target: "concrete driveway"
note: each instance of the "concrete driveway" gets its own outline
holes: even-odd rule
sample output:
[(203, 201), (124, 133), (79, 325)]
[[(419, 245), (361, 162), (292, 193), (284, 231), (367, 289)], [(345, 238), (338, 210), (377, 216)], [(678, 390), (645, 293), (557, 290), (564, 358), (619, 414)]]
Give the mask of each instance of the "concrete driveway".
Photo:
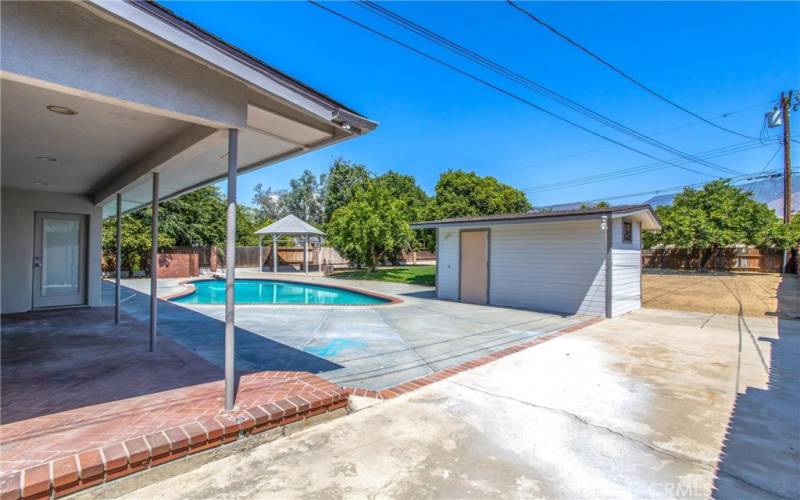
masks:
[(583, 329), (389, 401), (356, 400), (357, 413), (210, 464), (131, 494), (130, 498), (287, 498), (442, 497), (649, 498), (798, 498), (800, 421), (800, 321), (644, 310)]
[[(281, 274), (280, 279), (361, 288), (401, 298), (402, 303), (374, 306), (276, 305), (239, 305), (236, 309), (236, 364), (238, 370), (268, 370), (309, 371), (340, 385), (377, 390), (397, 385), (585, 321), (587, 317), (465, 304), (436, 300), (430, 287), (370, 281), (348, 280)], [(163, 301), (159, 305), (159, 334), (171, 339), (218, 366), (224, 366), (224, 305), (179, 304)], [(147, 325), (149, 315), (149, 279), (124, 280), (123, 309)], [(159, 279), (158, 296), (167, 296), (183, 290), (179, 279)], [(237, 277), (271, 278), (271, 273), (250, 273), (237, 270)], [(106, 282), (107, 299), (113, 304), (113, 287)]]

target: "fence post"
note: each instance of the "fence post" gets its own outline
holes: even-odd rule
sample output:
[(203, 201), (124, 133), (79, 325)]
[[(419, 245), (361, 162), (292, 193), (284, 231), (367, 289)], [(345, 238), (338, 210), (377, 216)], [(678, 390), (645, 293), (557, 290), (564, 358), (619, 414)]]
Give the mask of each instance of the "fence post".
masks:
[(210, 255), (209, 259), (210, 265), (209, 265), (211, 272), (216, 272), (218, 263), (217, 260), (217, 251), (216, 247), (213, 243), (210, 247)]

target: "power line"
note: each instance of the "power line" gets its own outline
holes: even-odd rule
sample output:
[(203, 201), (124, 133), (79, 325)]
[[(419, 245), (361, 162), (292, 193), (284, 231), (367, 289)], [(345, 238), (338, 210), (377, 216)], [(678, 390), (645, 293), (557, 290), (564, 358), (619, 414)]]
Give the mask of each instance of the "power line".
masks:
[[(629, 198), (647, 195), (665, 194), (680, 191), (686, 188), (694, 188), (703, 186), (705, 183), (690, 184), (665, 188), (661, 188), (656, 190), (625, 194), (608, 197), (604, 197), (583, 201), (588, 203), (595, 202)], [(768, 171), (764, 172), (751, 174), (746, 174), (726, 179), (733, 182), (750, 181), (762, 179), (779, 178), (783, 175), (778, 171)]]
[[(582, 185), (598, 183), (623, 177), (662, 170), (667, 167), (658, 163), (650, 163), (594, 175), (575, 178), (551, 183), (523, 189), (523, 192), (530, 193), (534, 193), (579, 186)], [(764, 145), (756, 141), (737, 144), (711, 150), (698, 154), (705, 158), (715, 158), (743, 152), (763, 147)]]
[[(634, 175), (662, 170), (667, 167), (659, 163), (650, 163), (618, 170), (560, 181), (522, 189), (523, 192), (530, 194), (568, 188), (597, 183), (629, 176)], [(696, 154), (704, 158), (715, 158), (757, 149), (769, 144), (763, 144), (759, 141), (747, 141), (747, 142), (735, 144)], [(680, 163), (686, 160), (679, 160)]]
[(369, 0), (363, 0), (355, 2), (361, 7), (442, 47), (542, 95), (553, 100), (570, 109), (595, 120), (615, 130), (672, 154), (710, 168), (728, 173), (741, 173), (695, 157), (687, 153), (664, 143), (593, 110), (507, 67), (429, 29), (389, 9)]
[[(766, 170), (777, 155), (782, 149), (782, 145), (779, 145), (778, 147), (773, 154), (767, 161), (761, 171), (763, 172), (766, 171)], [(759, 195), (760, 197), (761, 192), (763, 189), (763, 183), (762, 183), (756, 196), (757, 199)]]
[(518, 5), (511, 0), (506, 0), (509, 5), (525, 15), (529, 18), (547, 29), (557, 36), (580, 50), (650, 94), (680, 110), (716, 128), (741, 137), (749, 139), (757, 139), (717, 124), (671, 100), (642, 83), (607, 61), (597, 54), (584, 46), (580, 44), (551, 25), (545, 22), (526, 9)]
[(525, 98), (511, 92), (456, 66), (370, 27), (352, 18), (312, 0), (307, 0), (311, 5), (330, 13), (380, 37), (392, 42), (434, 62), (450, 69), (468, 78), (481, 84), (557, 119), (598, 137), (622, 147), (657, 161), (662, 162), (693, 173), (710, 177), (714, 176), (673, 162), (669, 160), (664, 160), (592, 130), (542, 107)]
[[(561, 161), (575, 157), (593, 153), (617, 147), (614, 145), (607, 145), (600, 147), (591, 149), (559, 157), (546, 160), (529, 165), (501, 171), (494, 175), (502, 175), (526, 170), (540, 166)], [(731, 115), (739, 113), (753, 109), (762, 107), (767, 104), (774, 102), (774, 100), (770, 100), (761, 103), (721, 114), (715, 117), (716, 119), (725, 118)], [(652, 135), (659, 135), (691, 127), (697, 125), (696, 121), (656, 132)]]

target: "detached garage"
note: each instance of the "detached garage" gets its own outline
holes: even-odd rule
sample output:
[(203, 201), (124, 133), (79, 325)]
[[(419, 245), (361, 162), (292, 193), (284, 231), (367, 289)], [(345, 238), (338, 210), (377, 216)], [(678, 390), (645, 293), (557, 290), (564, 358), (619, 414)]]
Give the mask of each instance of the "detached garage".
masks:
[(613, 317), (641, 307), (641, 231), (660, 229), (660, 224), (650, 205), (628, 205), (614, 207), (445, 219), (412, 224), (412, 229), (437, 229), (437, 298), (481, 304), (517, 307), (572, 314)]

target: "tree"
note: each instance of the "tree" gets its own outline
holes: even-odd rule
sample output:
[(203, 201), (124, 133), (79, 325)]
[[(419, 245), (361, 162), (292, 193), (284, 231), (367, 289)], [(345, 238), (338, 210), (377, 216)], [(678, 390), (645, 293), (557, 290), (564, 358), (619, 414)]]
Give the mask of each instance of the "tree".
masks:
[(253, 246), (258, 245), (259, 237), (254, 232), (268, 225), (273, 221), (269, 219), (262, 218), (258, 209), (237, 203), (236, 212), (236, 246)]
[(673, 205), (657, 207), (656, 211), (662, 223), (663, 228), (660, 232), (645, 234), (645, 246), (664, 244), (702, 252), (698, 269), (703, 270), (712, 256), (722, 248), (737, 244), (762, 245), (770, 243), (776, 231), (777, 218), (775, 214), (767, 205), (753, 200), (752, 194), (732, 185), (729, 180), (717, 180), (708, 183), (701, 189), (687, 188), (674, 198)]
[(258, 218), (264, 220), (277, 220), (287, 215), (285, 204), (283, 198), (286, 194), (286, 190), (274, 190), (270, 187), (264, 188), (260, 183), (255, 186), (252, 202), (255, 205), (258, 212)]
[(441, 174), (435, 189), (435, 193), (429, 214), (430, 218), (442, 218), (487, 215), (510, 213), (522, 213), (531, 210), (532, 206), (523, 192), (499, 181), (492, 176), (482, 177), (472, 172), (465, 172), (461, 170), (450, 170)]
[(334, 212), (327, 226), (328, 239), (339, 252), (357, 266), (366, 265), (371, 272), (392, 253), (398, 253), (408, 248), (412, 237), (410, 228), (403, 211), (404, 203), (393, 196), (384, 184), (371, 180), (365, 186), (357, 188), (351, 201)]
[[(152, 217), (150, 208), (122, 216), (121, 239), (122, 269), (132, 273), (144, 270), (149, 259), (151, 248), (151, 225)], [(103, 221), (102, 234), (101, 238), (103, 251), (108, 264), (113, 266), (116, 249), (116, 219), (112, 217)], [(161, 220), (159, 220), (159, 232), (158, 243), (160, 247), (174, 246), (176, 240), (170, 235), (161, 231), (162, 227)]]
[[(403, 203), (402, 211), (408, 223), (418, 222), (425, 219), (429, 209), (430, 198), (418, 184), (413, 176), (401, 174), (391, 170), (376, 178), (375, 181), (383, 186), (391, 196)], [(410, 243), (411, 249), (435, 249), (435, 230), (415, 230)], [(393, 254), (388, 257), (395, 263), (399, 261), (400, 254)]]
[(339, 158), (334, 161), (323, 184), (322, 197), (324, 201), (323, 223), (327, 223), (331, 219), (333, 212), (349, 203), (352, 199), (356, 188), (363, 187), (367, 184), (371, 177), (369, 172), (365, 166), (353, 163)]
[(208, 186), (194, 191), (160, 204), (159, 215), (159, 222), (160, 232), (170, 236), (176, 246), (193, 246), (219, 244), (224, 241), (226, 230), (226, 204), (222, 194), (217, 186)]
[(325, 175), (321, 176), (319, 182), (314, 174), (309, 170), (305, 170), (299, 178), (290, 180), (290, 189), (282, 198), (286, 212), (293, 214), (299, 218), (312, 224), (318, 224), (322, 222), (323, 210), (322, 197), (322, 192), (320, 185), (325, 183)]

